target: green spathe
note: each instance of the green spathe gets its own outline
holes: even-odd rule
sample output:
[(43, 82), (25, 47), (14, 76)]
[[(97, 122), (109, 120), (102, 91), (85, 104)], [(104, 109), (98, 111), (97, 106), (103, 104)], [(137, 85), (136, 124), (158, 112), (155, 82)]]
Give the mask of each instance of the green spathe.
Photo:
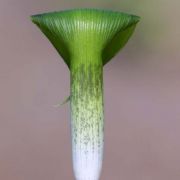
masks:
[[(48, 38), (54, 46), (65, 61), (68, 66), (70, 66), (70, 59), (73, 52), (76, 52), (77, 42), (77, 38), (79, 41), (79, 43), (93, 43), (94, 48), (98, 48), (102, 56), (103, 65), (107, 63), (126, 43), (132, 34), (134, 30), (136, 25), (140, 18), (138, 16), (130, 15), (123, 13), (111, 11), (104, 10), (90, 9), (76, 9), (72, 10), (69, 10), (57, 12), (47, 13), (31, 16), (32, 20), (41, 30)], [(86, 35), (88, 33), (88, 42), (85, 41)], [(88, 45), (92, 47), (92, 44)]]
[(70, 100), (71, 106), (71, 127), (72, 143), (73, 167), (76, 180), (99, 180), (102, 165), (104, 141), (104, 124), (103, 101), (103, 67), (126, 43), (132, 34), (139, 19), (139, 17), (123, 13), (104, 10), (86, 9), (76, 9), (74, 10), (70, 10), (43, 14), (31, 16), (32, 20), (41, 30), (47, 37), (62, 57), (69, 68), (71, 81), (71, 94), (67, 101)]

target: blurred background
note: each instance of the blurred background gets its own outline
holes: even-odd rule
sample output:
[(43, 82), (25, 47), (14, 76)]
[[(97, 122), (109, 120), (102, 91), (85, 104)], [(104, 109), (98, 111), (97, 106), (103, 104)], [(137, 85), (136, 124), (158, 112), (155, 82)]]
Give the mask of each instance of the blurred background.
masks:
[(76, 0), (72, 1), (68, 0), (0, 0), (0, 127), (0, 179), (5, 180), (73, 180), (73, 175), (71, 161), (70, 126), (70, 116), (69, 103), (59, 108), (54, 108), (53, 105), (64, 100), (69, 94), (70, 88), (69, 71), (65, 64), (56, 51), (35, 25), (31, 23), (29, 16), (38, 13), (83, 7), (103, 8), (121, 11), (141, 16), (141, 20), (134, 34), (124, 49), (109, 63), (104, 68), (105, 123), (105, 148), (104, 161), (101, 180), (180, 180), (180, 174), (180, 49), (180, 26), (179, 21), (180, 13), (179, 9), (180, 5), (179, 0), (105, 0), (94, 0), (88, 1)]

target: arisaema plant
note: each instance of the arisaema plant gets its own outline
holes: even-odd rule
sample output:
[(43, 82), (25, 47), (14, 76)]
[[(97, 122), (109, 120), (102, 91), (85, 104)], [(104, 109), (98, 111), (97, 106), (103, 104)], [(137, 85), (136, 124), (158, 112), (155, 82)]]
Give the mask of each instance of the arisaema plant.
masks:
[(138, 16), (106, 10), (88, 9), (73, 9), (75, 10), (70, 10), (40, 14), (31, 16), (32, 21), (36, 24), (45, 35), (47, 37), (63, 59), (70, 71), (70, 98), (71, 127), (72, 145), (73, 167), (76, 180), (99, 180), (102, 164), (104, 140), (103, 90), (103, 66), (109, 62), (116, 54), (119, 50), (123, 48), (126, 43), (131, 36), (139, 20)]

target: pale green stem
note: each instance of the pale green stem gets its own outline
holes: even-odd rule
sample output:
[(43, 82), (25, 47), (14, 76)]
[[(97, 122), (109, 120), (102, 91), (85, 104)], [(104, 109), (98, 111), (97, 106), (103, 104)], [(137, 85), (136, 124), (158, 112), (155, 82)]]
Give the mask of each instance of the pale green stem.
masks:
[(103, 149), (103, 130), (104, 126), (103, 107), (103, 93), (102, 84), (103, 82), (102, 61), (100, 57), (93, 55), (91, 57), (91, 53), (85, 53), (85, 56), (80, 53), (77, 59), (73, 59), (72, 62), (76, 62), (75, 64), (71, 63), (71, 116), (72, 138), (72, 146), (74, 173), (77, 180), (97, 180), (99, 177), (102, 163)]

